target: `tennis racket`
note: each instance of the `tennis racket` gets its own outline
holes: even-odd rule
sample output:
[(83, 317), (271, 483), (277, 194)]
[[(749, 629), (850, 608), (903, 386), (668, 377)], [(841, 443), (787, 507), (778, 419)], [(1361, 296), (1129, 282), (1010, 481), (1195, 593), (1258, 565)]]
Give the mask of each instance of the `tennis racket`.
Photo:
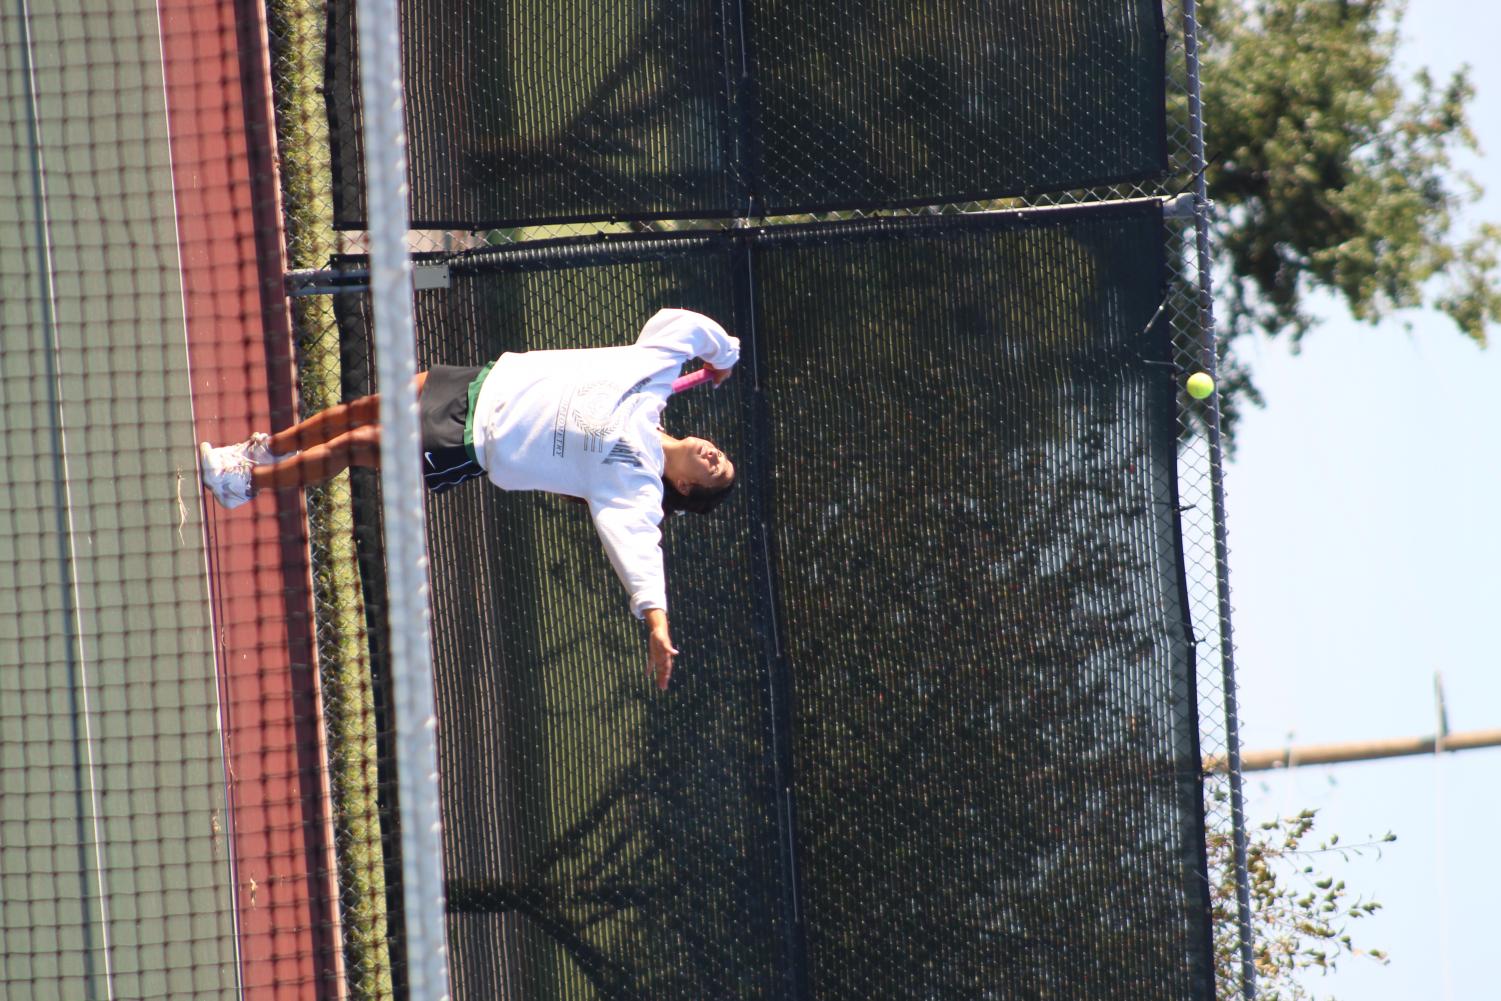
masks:
[(674, 394), (679, 393), (711, 381), (713, 377), (713, 373), (709, 368), (705, 367), (691, 373), (678, 377), (672, 384), (672, 390)]

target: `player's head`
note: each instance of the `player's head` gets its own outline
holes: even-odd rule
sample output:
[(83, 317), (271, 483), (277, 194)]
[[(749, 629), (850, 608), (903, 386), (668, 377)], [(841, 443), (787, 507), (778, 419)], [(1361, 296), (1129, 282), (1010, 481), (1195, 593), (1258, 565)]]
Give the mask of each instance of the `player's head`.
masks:
[(678, 454), (663, 476), (663, 509), (668, 515), (680, 512), (707, 514), (716, 508), (735, 486), (736, 472), (733, 462), (711, 442), (703, 438), (687, 437), (679, 440)]

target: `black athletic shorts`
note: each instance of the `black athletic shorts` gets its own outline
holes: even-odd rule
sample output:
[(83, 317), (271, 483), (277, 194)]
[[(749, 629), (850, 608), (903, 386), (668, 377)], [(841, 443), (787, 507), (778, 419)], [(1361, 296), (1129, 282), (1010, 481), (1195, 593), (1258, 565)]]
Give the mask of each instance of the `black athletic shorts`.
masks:
[(484, 470), (477, 461), (466, 438), (470, 404), (470, 386), (482, 373), (482, 368), (439, 365), (429, 369), (419, 402), (423, 474), (427, 487), (434, 493), (443, 492), (464, 481), (484, 475)]

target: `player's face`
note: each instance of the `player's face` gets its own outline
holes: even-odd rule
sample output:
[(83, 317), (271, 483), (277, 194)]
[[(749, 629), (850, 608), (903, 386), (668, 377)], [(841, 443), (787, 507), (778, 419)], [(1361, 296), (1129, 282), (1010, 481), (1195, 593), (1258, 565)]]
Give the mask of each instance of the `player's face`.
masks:
[(728, 457), (711, 442), (705, 439), (693, 437), (688, 437), (681, 440), (688, 448), (687, 454), (689, 471), (692, 483), (697, 486), (715, 488), (724, 487), (733, 481), (735, 474), (735, 467)]

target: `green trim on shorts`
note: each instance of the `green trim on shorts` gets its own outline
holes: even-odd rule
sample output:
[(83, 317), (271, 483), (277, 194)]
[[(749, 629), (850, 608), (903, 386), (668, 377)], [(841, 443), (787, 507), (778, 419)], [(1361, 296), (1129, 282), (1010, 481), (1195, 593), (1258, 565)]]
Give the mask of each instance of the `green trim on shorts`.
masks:
[(483, 468), (484, 464), (479, 460), (474, 444), (474, 423), (477, 401), (482, 386), (496, 362), (492, 361), (480, 369), (479, 374), (469, 384), (467, 395), (468, 399), (463, 438), (464, 448), (469, 458)]

